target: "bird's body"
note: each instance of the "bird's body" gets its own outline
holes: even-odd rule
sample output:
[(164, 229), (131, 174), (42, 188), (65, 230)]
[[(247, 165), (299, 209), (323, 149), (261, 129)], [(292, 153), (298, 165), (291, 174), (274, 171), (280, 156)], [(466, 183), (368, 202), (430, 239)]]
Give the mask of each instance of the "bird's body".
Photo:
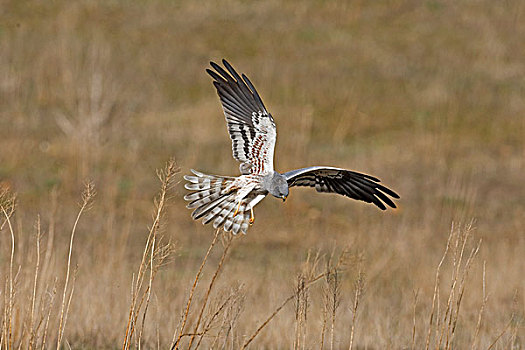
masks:
[(235, 234), (241, 232), (245, 233), (254, 220), (253, 208), (269, 194), (284, 201), (289, 193), (289, 187), (298, 186), (314, 187), (319, 192), (327, 192), (336, 193), (374, 204), (383, 210), (388, 206), (395, 208), (395, 204), (388, 196), (400, 198), (395, 192), (381, 185), (378, 179), (369, 175), (333, 167), (316, 166), (294, 170), (281, 174), (273, 169), (273, 161), (276, 136), (276, 126), (272, 116), (266, 109), (254, 86), (245, 75), (240, 76), (227, 61), (222, 61), (228, 72), (212, 61), (211, 65), (215, 70), (206, 69), (212, 77), (223, 107), (232, 144), (233, 157), (240, 162), (241, 176), (235, 177), (208, 175), (192, 170), (194, 176), (184, 176), (188, 182), (185, 187), (192, 192), (184, 197), (189, 203), (188, 208), (195, 209), (192, 214), (193, 219), (203, 218), (203, 225), (212, 222), (215, 228), (223, 227), (225, 231), (231, 231)]

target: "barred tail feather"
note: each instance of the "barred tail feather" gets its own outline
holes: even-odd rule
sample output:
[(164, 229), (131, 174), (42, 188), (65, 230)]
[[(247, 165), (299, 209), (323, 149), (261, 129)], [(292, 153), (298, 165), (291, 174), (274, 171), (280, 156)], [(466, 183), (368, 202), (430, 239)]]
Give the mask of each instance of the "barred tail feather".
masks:
[(240, 231), (244, 234), (246, 234), (250, 224), (250, 214), (249, 210), (248, 210), (243, 213), (243, 219), (241, 223), (240, 224)]
[(241, 232), (245, 234), (249, 228), (250, 218), (250, 204), (260, 202), (253, 196), (249, 196), (241, 200), (241, 204), (239, 205), (236, 190), (231, 190), (231, 184), (236, 178), (208, 175), (192, 170), (192, 173), (196, 176), (183, 176), (187, 182), (184, 187), (192, 192), (183, 197), (188, 203), (187, 208), (194, 209), (191, 215), (194, 220), (202, 218), (202, 223), (207, 224), (213, 221), (213, 227), (217, 229), (222, 226), (225, 231), (230, 231), (234, 234)]
[(242, 203), (240, 207), (239, 206), (239, 211), (236, 215), (231, 218), (232, 221), (233, 219), (233, 224), (231, 230), (234, 235), (236, 235), (241, 231), (241, 227), (245, 220), (249, 219), (249, 217), (246, 217), (247, 212), (245, 211), (246, 207), (246, 203)]
[(219, 213), (217, 214), (213, 223), (213, 227), (217, 229), (218, 228), (222, 226), (229, 215), (234, 212), (234, 211), (236, 207), (235, 202), (236, 201), (232, 200), (230, 201), (226, 201), (221, 204), (221, 209)]
[(228, 198), (230, 194), (228, 193), (227, 188), (233, 181), (233, 178), (220, 176), (208, 175), (192, 170), (192, 173), (196, 176), (184, 176), (184, 179), (189, 182), (185, 184), (185, 188), (193, 192), (183, 198), (189, 202), (186, 208), (195, 209), (192, 214), (192, 218), (197, 219), (203, 217)]
[(235, 199), (234, 200), (235, 194), (231, 194), (225, 198), (212, 209), (213, 210), (208, 211), (208, 214), (204, 217), (203, 222), (203, 224), (207, 224), (218, 217), (226, 208), (233, 208)]
[(206, 203), (199, 207), (194, 210), (192, 214), (192, 219), (197, 220), (205, 216), (210, 213), (214, 209), (228, 198), (229, 196), (228, 194), (224, 194), (219, 196), (220, 197), (210, 202)]
[(214, 222), (214, 227), (217, 228), (224, 224), (224, 231), (232, 231), (233, 234), (237, 234), (241, 231), (245, 235), (250, 225), (250, 208), (258, 203), (262, 199), (257, 196), (250, 196), (242, 200), (238, 213), (234, 217), (235, 210), (238, 206), (238, 202), (233, 201), (229, 203), (225, 203), (223, 206), (223, 210), (221, 210)]

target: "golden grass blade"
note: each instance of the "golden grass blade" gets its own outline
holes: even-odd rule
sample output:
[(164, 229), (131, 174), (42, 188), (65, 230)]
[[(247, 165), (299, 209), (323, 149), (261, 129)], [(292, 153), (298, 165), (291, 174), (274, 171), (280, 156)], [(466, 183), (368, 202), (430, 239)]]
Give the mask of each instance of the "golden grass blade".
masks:
[[(60, 318), (57, 337), (57, 344), (56, 349), (60, 350), (62, 340), (66, 323), (67, 313), (69, 307), (66, 308), (66, 304), (69, 305), (69, 301), (66, 300), (66, 295), (68, 288), (68, 284), (70, 276), (71, 260), (73, 247), (73, 243), (78, 223), (84, 211), (88, 209), (90, 204), (92, 200), (96, 194), (94, 188), (94, 184), (90, 182), (85, 184), (85, 188), (82, 194), (82, 201), (80, 209), (78, 213), (71, 232), (70, 239), (68, 254), (66, 274), (63, 292), (62, 296), (62, 300), (60, 312)], [(72, 296), (73, 288), (70, 292)]]
[[(165, 210), (168, 198), (168, 193), (173, 184), (175, 174), (179, 171), (174, 159), (170, 159), (163, 170), (157, 171), (157, 175), (161, 183), (161, 188), (158, 195), (155, 200), (155, 210), (153, 222), (148, 234), (137, 274), (132, 282), (131, 293), (131, 301), (129, 311), (128, 320), (122, 347), (123, 350), (130, 348), (133, 336), (137, 325), (137, 321), (144, 304), (144, 309), (142, 315), (142, 326), (136, 341), (137, 347), (140, 347), (143, 334), (145, 321), (150, 299), (154, 279), (158, 270), (173, 251), (170, 243), (163, 245), (156, 245), (162, 240), (159, 236), (160, 225), (161, 219)], [(148, 285), (142, 291), (146, 270), (150, 270)]]
[(34, 313), (35, 305), (37, 290), (37, 285), (39, 273), (40, 263), (40, 248), (41, 230), (40, 217), (38, 214), (37, 218), (36, 229), (37, 229), (36, 242), (36, 252), (37, 258), (35, 266), (34, 281), (33, 286), (33, 290), (31, 298), (31, 306), (29, 328), (30, 337), (29, 344), (29, 350), (33, 349), (35, 337), (35, 332), (33, 328), (34, 326)]
[(436, 269), (433, 298), (432, 301), (431, 312), (429, 318), (428, 331), (425, 345), (425, 349), (428, 350), (430, 345), (430, 340), (433, 327), (434, 315), (435, 310), (436, 302), (438, 298), (438, 293), (440, 277), (440, 273), (441, 267), (446, 257), (450, 247), (451, 240), (453, 236), (453, 227), (450, 232), (444, 252), (442, 257)]
[(189, 342), (188, 349), (191, 349), (191, 347), (199, 329), (203, 314), (208, 302), (209, 297), (211, 293), (212, 289), (224, 263), (226, 257), (228, 253), (230, 247), (234, 239), (233, 235), (228, 234), (226, 238), (226, 243), (218, 265), (210, 282), (203, 301), (194, 329)]
[(11, 349), (13, 344), (13, 339), (12, 334), (13, 328), (13, 308), (15, 295), (14, 292), (13, 263), (15, 251), (15, 236), (11, 220), (11, 216), (13, 215), (15, 208), (15, 198), (5, 191), (0, 194), (0, 208), (5, 218), (5, 220), (2, 226), (7, 223), (9, 230), (11, 241), (11, 248), (9, 264), (8, 289), (7, 300), (7, 306), (4, 313), (4, 333), (3, 340), (7, 349)]
[(186, 305), (183, 315), (183, 318), (175, 340), (175, 334), (173, 342), (171, 349), (176, 349), (180, 342), (181, 341), (188, 317), (192, 302), (195, 290), (199, 281), (204, 267), (206, 263), (210, 253), (215, 245), (219, 237), (220, 229), (216, 229), (214, 237), (208, 249), (198, 270), (193, 283)]
[(479, 339), (479, 335), (481, 327), (484, 312), (486, 304), (488, 300), (488, 296), (486, 292), (486, 261), (483, 262), (482, 285), (482, 301), (478, 315), (478, 321), (477, 319), (476, 329), (471, 347), (471, 350), (473, 350), (478, 349)]
[(351, 350), (353, 346), (354, 335), (357, 321), (357, 317), (359, 306), (365, 287), (365, 276), (363, 272), (359, 269), (357, 278), (354, 284), (355, 291), (352, 309), (352, 325), (351, 329), (350, 338), (349, 350)]

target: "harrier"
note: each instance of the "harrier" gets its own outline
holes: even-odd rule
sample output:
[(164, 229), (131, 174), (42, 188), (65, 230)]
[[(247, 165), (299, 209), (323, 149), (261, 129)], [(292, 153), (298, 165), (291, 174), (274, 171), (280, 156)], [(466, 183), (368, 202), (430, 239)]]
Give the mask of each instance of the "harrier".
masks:
[(267, 110), (253, 84), (243, 73), (241, 77), (227, 61), (222, 60), (226, 70), (214, 62), (210, 62), (212, 69), (205, 70), (212, 78), (223, 108), (230, 137), (232, 141), (233, 157), (240, 162), (240, 176), (232, 177), (209, 175), (193, 170), (194, 175), (184, 177), (188, 182), (184, 187), (192, 192), (183, 198), (189, 202), (187, 207), (194, 210), (191, 217), (196, 220), (203, 217), (203, 225), (213, 221), (213, 227), (218, 228), (222, 226), (225, 231), (231, 231), (235, 234), (240, 232), (245, 233), (254, 220), (253, 208), (269, 194), (286, 201), (290, 187), (299, 186), (313, 187), (319, 192), (336, 193), (354, 199), (374, 204), (382, 210), (386, 209), (385, 204), (392, 208), (397, 207), (388, 196), (398, 199), (398, 194), (386, 187), (379, 184), (380, 180), (372, 176), (335, 167), (315, 166), (294, 170), (281, 174), (274, 170), (273, 163), (276, 134), (276, 127), (273, 117)]

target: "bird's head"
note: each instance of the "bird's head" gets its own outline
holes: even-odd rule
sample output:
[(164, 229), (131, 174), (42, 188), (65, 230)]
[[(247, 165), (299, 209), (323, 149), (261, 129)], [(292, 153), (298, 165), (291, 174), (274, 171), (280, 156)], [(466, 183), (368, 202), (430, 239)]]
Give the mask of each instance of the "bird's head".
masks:
[(288, 184), (285, 176), (274, 171), (273, 175), (270, 180), (270, 185), (269, 183), (268, 189), (269, 193), (273, 195), (274, 197), (279, 198), (283, 200), (283, 202), (285, 201), (289, 193)]

